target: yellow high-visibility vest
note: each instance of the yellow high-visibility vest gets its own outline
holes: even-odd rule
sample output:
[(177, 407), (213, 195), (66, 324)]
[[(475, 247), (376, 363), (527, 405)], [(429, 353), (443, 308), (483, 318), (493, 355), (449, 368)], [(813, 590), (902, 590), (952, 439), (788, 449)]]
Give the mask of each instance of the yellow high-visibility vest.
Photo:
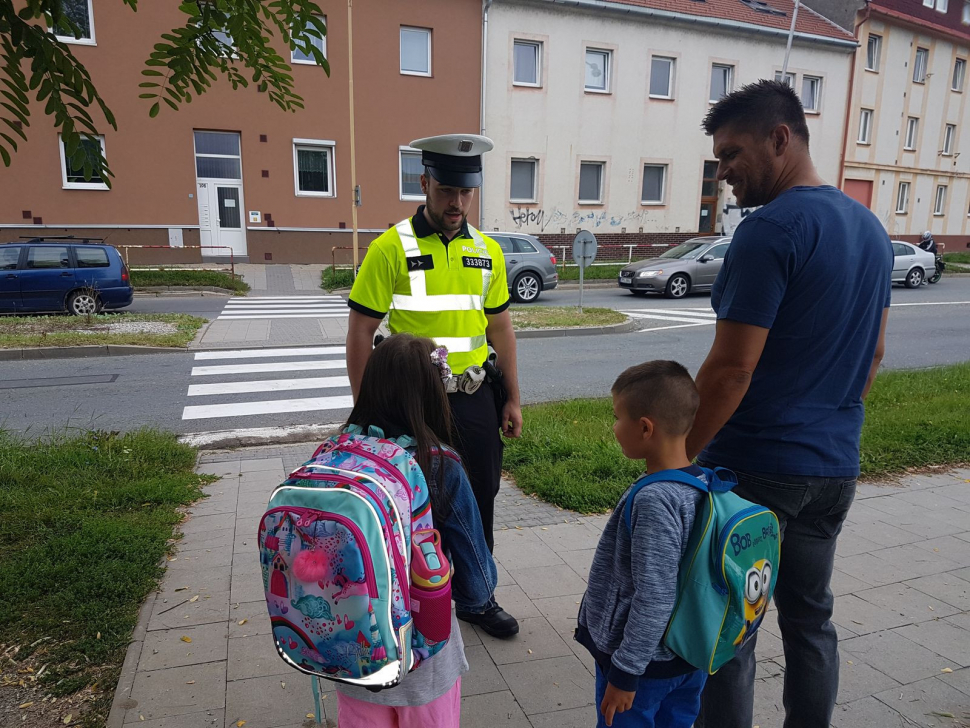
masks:
[(432, 339), (449, 350), (448, 362), (454, 374), (460, 374), (470, 366), (483, 364), (487, 356), (486, 331), (487, 315), (502, 312), (508, 305), (509, 299), (504, 256), (498, 244), (469, 225), (470, 239), (459, 235), (445, 245), (436, 233), (423, 238), (416, 238), (411, 220), (407, 219), (385, 232), (369, 246), (349, 298), (351, 307), (360, 312), (377, 317), (389, 313), (388, 327), (392, 333), (406, 332)]

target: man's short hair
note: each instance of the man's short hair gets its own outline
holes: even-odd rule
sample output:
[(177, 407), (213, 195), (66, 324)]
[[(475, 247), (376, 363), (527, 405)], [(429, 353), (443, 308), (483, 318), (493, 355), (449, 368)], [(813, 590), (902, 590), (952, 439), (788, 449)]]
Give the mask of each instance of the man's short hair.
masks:
[(733, 127), (766, 137), (773, 129), (782, 124), (787, 125), (794, 136), (801, 138), (807, 147), (809, 143), (809, 134), (803, 106), (794, 89), (786, 83), (764, 79), (744, 86), (721, 99), (709, 110), (702, 123), (702, 128), (708, 136), (712, 136), (723, 127)]
[(654, 360), (628, 368), (616, 379), (611, 390), (620, 407), (633, 419), (648, 418), (668, 434), (675, 435), (687, 434), (691, 429), (699, 404), (699, 396), (695, 383), (686, 368), (676, 361)]

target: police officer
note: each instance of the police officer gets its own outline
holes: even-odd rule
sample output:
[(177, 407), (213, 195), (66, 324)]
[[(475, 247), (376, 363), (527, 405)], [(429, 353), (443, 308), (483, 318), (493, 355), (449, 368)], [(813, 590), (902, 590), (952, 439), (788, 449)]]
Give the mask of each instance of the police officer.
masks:
[[(517, 379), (515, 338), (508, 309), (509, 298), (504, 257), (498, 244), (469, 225), (466, 218), (482, 180), (481, 155), (494, 147), (492, 141), (484, 136), (451, 134), (412, 141), (410, 147), (421, 150), (424, 173), (419, 180), (427, 201), (414, 215), (384, 233), (370, 245), (349, 298), (350, 314), (346, 351), (348, 372), (353, 393), (356, 397), (374, 337), (386, 314), (391, 333), (406, 332), (431, 338), (449, 350), (448, 364), (461, 388), (449, 394), (456, 436), (455, 446), (463, 459), (481, 514), (486, 544), (492, 550), (494, 501), (500, 484), (503, 445), (499, 432), (508, 437), (520, 437), (522, 423)], [(478, 625), (495, 637), (510, 637), (518, 632), (518, 623), (492, 599), (483, 614), (457, 612), (460, 619)], [(499, 409), (495, 388), (502, 386), (481, 377), (480, 369), (489, 356), (488, 344), (494, 348), (506, 399)]]

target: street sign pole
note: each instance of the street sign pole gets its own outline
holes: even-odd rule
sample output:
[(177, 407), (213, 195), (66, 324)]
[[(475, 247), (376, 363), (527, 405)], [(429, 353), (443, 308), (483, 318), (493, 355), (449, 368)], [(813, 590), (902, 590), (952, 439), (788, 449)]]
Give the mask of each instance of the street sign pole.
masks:
[(583, 312), (584, 290), (584, 274), (585, 266), (582, 264), (580, 264), (579, 276), (580, 284), (579, 312), (581, 315)]
[(591, 233), (587, 231), (580, 231), (576, 236), (573, 243), (573, 260), (579, 267), (580, 292), (579, 309), (579, 313), (583, 314), (584, 288), (584, 272), (586, 267), (592, 264), (596, 257), (597, 243), (595, 236)]

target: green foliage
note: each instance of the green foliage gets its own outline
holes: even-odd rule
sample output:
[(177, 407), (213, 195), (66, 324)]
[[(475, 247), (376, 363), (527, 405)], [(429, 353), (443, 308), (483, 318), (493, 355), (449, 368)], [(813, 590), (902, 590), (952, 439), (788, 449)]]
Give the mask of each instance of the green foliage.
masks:
[[(307, 36), (324, 36), (326, 32), (319, 7), (311, 0), (186, 0), (178, 8), (186, 16), (185, 25), (162, 34), (145, 63), (140, 97), (150, 102), (148, 116), (157, 117), (163, 102), (174, 111), (209, 89), (220, 74), (228, 79), (234, 90), (255, 83), (284, 111), (303, 109), (303, 99), (295, 92), (290, 67), (274, 46), (276, 34), (289, 49), (297, 49), (312, 57), (329, 74), (329, 62)], [(117, 131), (117, 121), (97, 90), (87, 69), (75, 58), (69, 44), (60, 41), (50, 28), (63, 37), (83, 38), (84, 32), (64, 11), (64, 0), (28, 0), (18, 12), (12, 0), (0, 0), (0, 159), (8, 167), (20, 141), (27, 141), (26, 127), (30, 126), (30, 96), (42, 104), (63, 138), (67, 158), (73, 169), (82, 170), (85, 180), (100, 177), (110, 186), (111, 173), (96, 137), (106, 124)], [(139, 0), (119, 0), (135, 12)], [(92, 116), (93, 107), (98, 107), (103, 121)]]

